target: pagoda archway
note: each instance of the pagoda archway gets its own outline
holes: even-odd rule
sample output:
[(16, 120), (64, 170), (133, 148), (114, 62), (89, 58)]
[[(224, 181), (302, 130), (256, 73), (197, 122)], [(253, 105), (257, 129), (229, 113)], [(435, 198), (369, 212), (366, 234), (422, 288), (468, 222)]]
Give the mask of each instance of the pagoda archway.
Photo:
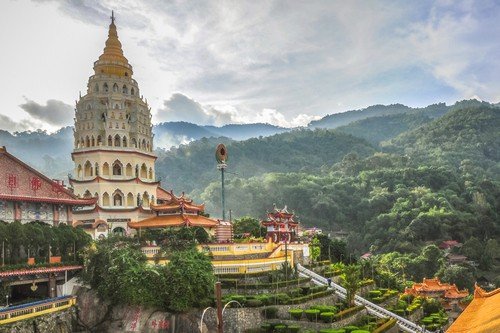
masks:
[(121, 227), (117, 227), (112, 230), (112, 231), (114, 235), (123, 236), (127, 235), (126, 234), (126, 232), (124, 228)]

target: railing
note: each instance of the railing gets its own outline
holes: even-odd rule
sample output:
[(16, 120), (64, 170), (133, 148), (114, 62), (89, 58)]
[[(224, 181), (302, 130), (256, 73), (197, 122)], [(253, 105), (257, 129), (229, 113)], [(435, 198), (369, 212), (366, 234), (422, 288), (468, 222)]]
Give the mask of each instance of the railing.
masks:
[(288, 253), (287, 257), (284, 256), (275, 258), (252, 259), (246, 260), (234, 260), (212, 261), (212, 264), (214, 268), (214, 274), (220, 275), (227, 274), (253, 274), (281, 269), (282, 265), (286, 262), (293, 266), (293, 257), (292, 253)]
[(76, 303), (76, 296), (63, 296), (40, 301), (34, 302), (16, 306), (8, 307), (0, 309), (0, 325), (6, 324), (55, 312), (63, 310), (75, 305)]
[[(412, 333), (430, 333), (430, 332), (410, 321), (373, 303), (355, 294), (355, 298), (354, 300), (356, 305), (364, 305), (368, 311), (370, 313), (380, 318), (384, 318), (389, 317), (397, 320), (397, 322), (401, 330)], [(319, 285), (327, 285), (329, 280), (312, 271), (307, 269), (298, 263), (297, 268), (300, 275), (310, 277), (313, 282)], [(345, 288), (331, 281), (330, 284), (330, 288), (334, 290), (337, 295), (344, 299), (347, 297), (347, 292)]]
[[(271, 243), (254, 243), (240, 244), (236, 243), (234, 244), (207, 244), (198, 246), (198, 250), (202, 251), (209, 250), (213, 255), (220, 256), (232, 256), (241, 255), (256, 254), (269, 253), (274, 250), (274, 245)], [(141, 251), (149, 258), (153, 257), (155, 255), (160, 251), (160, 247), (149, 246), (141, 247)]]

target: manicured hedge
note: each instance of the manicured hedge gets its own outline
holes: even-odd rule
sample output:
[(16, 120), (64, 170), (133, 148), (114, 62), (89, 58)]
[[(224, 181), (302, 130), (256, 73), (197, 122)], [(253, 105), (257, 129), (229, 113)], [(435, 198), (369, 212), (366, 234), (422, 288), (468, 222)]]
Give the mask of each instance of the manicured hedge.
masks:
[(345, 333), (347, 332), (343, 329), (323, 329), (318, 332), (320, 333)]
[(337, 307), (333, 306), (323, 305), (314, 305), (309, 308), (314, 309), (320, 310), (321, 313), (328, 312), (336, 313), (338, 311)]
[(296, 320), (300, 320), (302, 317), (304, 311), (301, 309), (291, 309), (288, 311), (291, 317)]
[(382, 295), (382, 291), (378, 290), (372, 290), (370, 291), (369, 292), (369, 297), (373, 299), (374, 298), (383, 296)]
[(387, 331), (398, 323), (396, 319), (390, 319), (382, 325), (375, 329), (372, 333), (382, 333)]
[(321, 314), (320, 312), (320, 317), (323, 322), (328, 323), (332, 323), (334, 319), (334, 313), (332, 312), (322, 312)]
[(346, 309), (340, 312), (335, 315), (335, 320), (340, 320), (347, 317), (352, 315), (361, 310), (364, 309), (364, 306), (357, 306)]
[(316, 309), (308, 309), (304, 311), (305, 314), (307, 319), (310, 321), (312, 321), (317, 320), (320, 314), (320, 311)]
[(287, 329), (287, 326), (283, 324), (279, 324), (275, 326), (274, 329), (276, 333), (286, 333)]
[(263, 283), (241, 284), (238, 283), (239, 279), (225, 279), (221, 281), (223, 287), (228, 288), (249, 289), (269, 289), (271, 288), (291, 286), (311, 281), (310, 278), (300, 278), (296, 279), (284, 281), (280, 281), (273, 283)]
[(299, 297), (290, 299), (290, 304), (296, 304), (301, 303), (314, 299), (322, 297), (329, 295), (333, 293), (333, 290), (326, 290), (320, 292)]
[(359, 327), (351, 325), (350, 326), (346, 326), (342, 328), (344, 329), (346, 333), (350, 333), (356, 330), (359, 330)]
[(297, 325), (289, 325), (288, 328), (288, 332), (291, 333), (299, 333), (301, 327)]

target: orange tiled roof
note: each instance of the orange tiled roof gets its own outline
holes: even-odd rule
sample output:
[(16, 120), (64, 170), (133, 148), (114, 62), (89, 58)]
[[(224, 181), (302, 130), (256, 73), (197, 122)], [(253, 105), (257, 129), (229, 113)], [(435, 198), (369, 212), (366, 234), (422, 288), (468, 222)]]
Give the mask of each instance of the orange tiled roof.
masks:
[(145, 228), (159, 228), (185, 226), (215, 227), (218, 225), (218, 221), (199, 215), (176, 214), (174, 215), (162, 215), (153, 217), (137, 222), (128, 222), (129, 227), (136, 229)]
[(424, 278), (422, 283), (414, 283), (412, 288), (406, 288), (404, 293), (408, 294), (419, 295), (420, 293), (433, 292), (444, 292), (443, 296), (446, 298), (463, 298), (469, 295), (468, 289), (458, 290), (455, 284), (451, 285), (447, 283), (441, 283), (438, 278), (428, 279)]
[(491, 292), (487, 292), (476, 285), (473, 300), (447, 330), (447, 333), (463, 333), (467, 332), (482, 333), (495, 333), (500, 331), (500, 288), (497, 289)]

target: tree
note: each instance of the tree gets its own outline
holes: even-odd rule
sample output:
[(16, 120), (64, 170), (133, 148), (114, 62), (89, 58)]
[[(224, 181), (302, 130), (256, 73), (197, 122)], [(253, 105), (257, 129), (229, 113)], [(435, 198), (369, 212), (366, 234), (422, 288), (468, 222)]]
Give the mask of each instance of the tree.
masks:
[(250, 236), (257, 238), (264, 236), (266, 233), (266, 229), (261, 226), (259, 220), (248, 216), (244, 216), (244, 217), (234, 220), (233, 225), (233, 231), (235, 235), (241, 236), (245, 234), (250, 234)]
[(360, 267), (355, 264), (351, 265), (345, 265), (344, 272), (341, 276), (342, 285), (346, 288), (347, 293), (346, 300), (348, 306), (354, 306), (354, 301), (355, 295), (360, 285), (361, 280), (360, 279)]
[(204, 307), (211, 303), (214, 292), (214, 288), (215, 278), (213, 272), (213, 267), (208, 256), (199, 252), (194, 248), (189, 248), (185, 250), (174, 252), (167, 267), (166, 287), (166, 292), (163, 296), (169, 299), (169, 308), (175, 311), (180, 312), (185, 311), (193, 307)]
[(449, 283), (456, 284), (459, 289), (463, 289), (466, 288), (470, 290), (473, 290), (474, 281), (474, 277), (470, 269), (462, 266), (456, 265), (452, 265), (447, 267), (440, 273), (440, 277), (443, 282), (447, 282)]
[(310, 253), (311, 258), (313, 262), (316, 262), (320, 256), (321, 252), (320, 242), (318, 238), (316, 237), (314, 237), (311, 241), (309, 245)]

